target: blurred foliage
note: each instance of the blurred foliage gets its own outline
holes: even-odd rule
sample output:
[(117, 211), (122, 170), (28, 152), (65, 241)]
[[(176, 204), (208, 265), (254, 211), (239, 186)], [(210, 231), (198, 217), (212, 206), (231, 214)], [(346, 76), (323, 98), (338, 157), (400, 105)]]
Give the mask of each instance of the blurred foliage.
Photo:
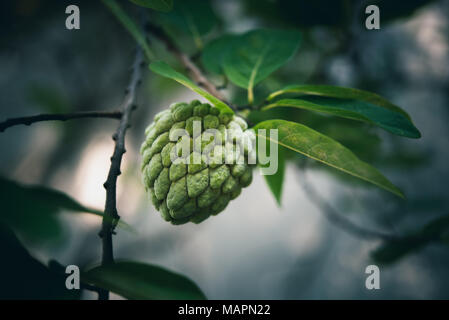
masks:
[(2, 203), (0, 222), (6, 224), (12, 228), (22, 236), (32, 241), (37, 241), (40, 243), (51, 240), (55, 241), (60, 239), (64, 232), (63, 227), (57, 214), (65, 210), (69, 212), (86, 212), (98, 215), (102, 215), (101, 211), (85, 207), (62, 192), (41, 186), (24, 186), (10, 180), (0, 177), (0, 203)]
[(70, 103), (67, 98), (63, 95), (61, 91), (53, 87), (49, 86), (44, 86), (38, 83), (30, 85), (28, 92), (28, 98), (30, 102), (40, 107), (44, 112), (49, 113), (62, 113), (67, 112), (70, 108)]
[(201, 59), (203, 65), (207, 71), (217, 74), (224, 74), (223, 66), (224, 58), (231, 47), (232, 47), (232, 43), (237, 36), (230, 34), (225, 34), (220, 37), (213, 40), (207, 43), (204, 49), (202, 50)]
[(173, 0), (129, 0), (132, 2), (136, 4), (141, 6), (159, 11), (166, 12), (172, 10), (173, 6)]
[(376, 263), (385, 264), (390, 264), (396, 262), (406, 255), (417, 251), (432, 243), (448, 245), (449, 225), (449, 215), (444, 215), (428, 223), (423, 227), (398, 238), (398, 239), (387, 242), (373, 252), (372, 257)]
[[(365, 6), (358, 6), (359, 1), (353, 0), (336, 0), (332, 1), (324, 0), (305, 1), (283, 0), (244, 0), (246, 12), (246, 14), (260, 18), (263, 21), (269, 21), (273, 23), (298, 26), (307, 28), (319, 26), (338, 27), (343, 27), (350, 23), (356, 9), (360, 9), (359, 15), (364, 16)], [(432, 0), (414, 0), (406, 1), (374, 0), (365, 5), (373, 4), (381, 7), (381, 23), (388, 22), (411, 15), (419, 8), (434, 1)]]
[(0, 223), (0, 249), (4, 258), (0, 264), (0, 299), (37, 299), (41, 300), (50, 299), (80, 299), (81, 290), (67, 290), (65, 286), (66, 274), (61, 274), (44, 265), (30, 255), (26, 249), (21, 244), (12, 231), (2, 223)]
[(184, 0), (182, 1), (175, 1), (173, 10), (168, 13), (163, 13), (155, 14), (154, 17), (163, 28), (171, 35), (175, 42), (187, 52), (192, 53), (203, 48), (204, 44), (204, 36), (208, 34), (219, 22), (219, 20), (212, 8), (210, 1), (196, 0)]

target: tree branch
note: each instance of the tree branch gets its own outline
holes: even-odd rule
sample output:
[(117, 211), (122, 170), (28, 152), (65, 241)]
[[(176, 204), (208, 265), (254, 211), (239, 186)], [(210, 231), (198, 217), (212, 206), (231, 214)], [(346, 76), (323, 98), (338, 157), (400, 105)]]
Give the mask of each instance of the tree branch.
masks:
[(304, 167), (298, 171), (301, 176), (299, 180), (302, 187), (308, 196), (309, 199), (317, 205), (328, 220), (333, 224), (356, 237), (371, 240), (382, 240), (386, 241), (391, 240), (396, 240), (398, 237), (394, 235), (362, 227), (354, 223), (341, 214), (323, 198), (307, 180)]
[(181, 51), (175, 44), (162, 28), (149, 22), (147, 22), (145, 26), (146, 30), (151, 33), (165, 44), (167, 48), (180, 62), (186, 69), (190, 74), (192, 78), (198, 85), (202, 87), (211, 94), (220, 100), (225, 101), (225, 99), (214, 84), (210, 82), (200, 69), (190, 58), (190, 57)]
[[(120, 169), (122, 157), (125, 152), (125, 138), (126, 130), (130, 127), (129, 122), (132, 111), (136, 108), (135, 104), (137, 87), (141, 81), (141, 69), (144, 62), (142, 48), (138, 46), (132, 69), (132, 73), (130, 82), (127, 88), (125, 97), (121, 105), (122, 115), (119, 125), (113, 136), (115, 142), (115, 146), (113, 154), (111, 158), (111, 164), (106, 182), (103, 184), (106, 191), (106, 198), (104, 214), (101, 230), (99, 234), (102, 239), (103, 250), (102, 257), (102, 265), (106, 265), (114, 262), (112, 236), (119, 219), (116, 204), (116, 188), (117, 178), (121, 173)], [(99, 293), (99, 299), (105, 300), (109, 298), (109, 294), (106, 290)]]
[(84, 112), (80, 112), (60, 114), (42, 114), (31, 116), (12, 118), (10, 118), (0, 123), (0, 132), (4, 131), (10, 127), (23, 124), (28, 126), (36, 122), (57, 120), (60, 121), (64, 121), (73, 119), (88, 118), (106, 118), (119, 119), (123, 116), (121, 111), (86, 111)]

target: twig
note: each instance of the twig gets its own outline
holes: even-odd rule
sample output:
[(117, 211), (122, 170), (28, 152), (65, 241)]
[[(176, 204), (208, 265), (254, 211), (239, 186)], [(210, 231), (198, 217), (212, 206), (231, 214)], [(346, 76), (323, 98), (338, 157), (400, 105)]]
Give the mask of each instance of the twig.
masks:
[[(106, 191), (106, 198), (104, 214), (102, 222), (102, 227), (99, 235), (102, 239), (103, 248), (102, 259), (102, 265), (106, 265), (114, 262), (112, 236), (119, 219), (120, 218), (117, 212), (116, 201), (116, 186), (117, 178), (121, 173), (120, 169), (122, 157), (125, 152), (125, 138), (126, 130), (130, 127), (129, 122), (131, 113), (136, 107), (135, 103), (137, 86), (141, 83), (141, 68), (144, 62), (142, 48), (138, 46), (134, 62), (132, 68), (132, 72), (131, 79), (126, 91), (126, 95), (121, 105), (121, 109), (123, 114), (118, 127), (113, 136), (115, 142), (115, 146), (113, 154), (111, 158), (111, 164), (106, 182), (103, 184)], [(110, 296), (107, 291), (99, 292), (99, 299), (106, 300)]]
[(344, 230), (350, 234), (357, 237), (369, 240), (396, 240), (398, 237), (394, 235), (362, 227), (354, 223), (339, 213), (337, 209), (330, 205), (313, 187), (307, 180), (304, 167), (298, 171), (301, 176), (299, 180), (301, 184), (303, 189), (306, 193), (311, 201), (315, 203), (321, 210), (324, 215), (330, 222)]
[(215, 85), (208, 80), (203, 74), (199, 67), (191, 60), (191, 58), (180, 50), (162, 28), (158, 26), (151, 23), (147, 22), (145, 26), (147, 31), (151, 33), (164, 43), (169, 51), (173, 53), (175, 56), (186, 69), (190, 74), (190, 75), (197, 84), (202, 87), (211, 94), (222, 101), (226, 101)]
[(56, 120), (60, 121), (64, 121), (73, 119), (88, 118), (106, 118), (119, 119), (123, 116), (121, 111), (86, 111), (84, 112), (69, 113), (59, 114), (42, 114), (31, 116), (12, 118), (10, 118), (0, 123), (0, 132), (4, 131), (10, 127), (23, 124), (28, 126), (36, 122)]

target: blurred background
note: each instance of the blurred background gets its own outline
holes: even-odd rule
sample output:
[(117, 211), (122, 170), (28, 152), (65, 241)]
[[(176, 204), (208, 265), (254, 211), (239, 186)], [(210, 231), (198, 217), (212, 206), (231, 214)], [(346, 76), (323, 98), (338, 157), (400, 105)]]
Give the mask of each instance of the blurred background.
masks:
[[(198, 13), (212, 27), (200, 38), (204, 43), (225, 33), (239, 33), (259, 27), (298, 28), (303, 36), (299, 52), (288, 64), (258, 86), (256, 92), (260, 97), (289, 83), (328, 84), (354, 87), (379, 93), (407, 111), (423, 135), (417, 140), (401, 138), (355, 122), (298, 111), (295, 115), (312, 128), (329, 135), (352, 149), (361, 158), (377, 167), (406, 194), (407, 200), (396, 199), (382, 191), (356, 182), (323, 166), (291, 156), (286, 169), (281, 206), (277, 205), (262, 176), (255, 172), (253, 183), (220, 214), (198, 225), (173, 226), (165, 222), (151, 204), (141, 184), (139, 149), (144, 137), (144, 130), (155, 114), (174, 102), (195, 99), (199, 97), (177, 84), (146, 71), (138, 98), (139, 107), (132, 117), (132, 126), (126, 137), (126, 150), (118, 183), (118, 210), (123, 220), (133, 227), (134, 232), (118, 228), (114, 237), (115, 257), (157, 264), (188, 276), (197, 283), (209, 299), (449, 299), (449, 288), (448, 156), (449, 150), (449, 1), (356, 1), (219, 0), (210, 2), (211, 13)], [(3, 270), (0, 297), (44, 298), (51, 281), (43, 277), (38, 285), (27, 278), (32, 274), (24, 248), (31, 254), (33, 263), (57, 267), (56, 263), (86, 267), (99, 263), (101, 255), (100, 216), (50, 211), (51, 219), (42, 219), (39, 200), (23, 190), (20, 185), (39, 185), (62, 191), (86, 206), (103, 210), (106, 193), (102, 186), (106, 178), (114, 145), (111, 138), (118, 121), (110, 119), (84, 119), (64, 122), (41, 122), (28, 127), (15, 126), (0, 134), (1, 216), (16, 216), (10, 226), (17, 238), (2, 226), (0, 258)], [(135, 42), (100, 1), (74, 1), (17, 0), (0, 2), (0, 119), (36, 114), (110, 109), (118, 106), (122, 100), (134, 54)], [(380, 8), (381, 30), (365, 30), (365, 6), (376, 3)], [(70, 4), (78, 4), (81, 14), (81, 30), (66, 30), (65, 7)], [(381, 290), (367, 290), (365, 268), (371, 264), (379, 264), (381, 272)], [(200, 65), (198, 44), (180, 31), (175, 38)], [(364, 234), (365, 229), (407, 237), (405, 243), (393, 243)], [(229, 87), (224, 91), (236, 104), (246, 95), (245, 90)], [(137, 7), (125, 1), (119, 1), (130, 14), (137, 17)], [(159, 58), (168, 58), (162, 44), (154, 43)], [(83, 291), (82, 298), (95, 299), (95, 294)], [(250, 118), (256, 122), (262, 115), (255, 113)], [(221, 84), (224, 80), (214, 75), (215, 84)], [(440, 237), (427, 236), (430, 231), (436, 231)], [(277, 111), (280, 118), (293, 116)], [(65, 298), (52, 290), (53, 297)], [(150, 19), (166, 19), (152, 15)]]

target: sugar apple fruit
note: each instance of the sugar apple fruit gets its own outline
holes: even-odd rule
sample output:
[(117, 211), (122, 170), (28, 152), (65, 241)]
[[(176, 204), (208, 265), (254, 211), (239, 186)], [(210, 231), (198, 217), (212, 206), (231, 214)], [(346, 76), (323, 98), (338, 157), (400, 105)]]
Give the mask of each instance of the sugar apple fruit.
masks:
[(239, 116), (221, 112), (216, 108), (204, 103), (195, 100), (189, 103), (173, 103), (170, 108), (157, 114), (154, 118), (154, 122), (149, 125), (145, 131), (146, 138), (141, 147), (143, 183), (156, 209), (160, 211), (162, 218), (174, 224), (182, 224), (189, 222), (198, 223), (206, 219), (211, 215), (216, 215), (225, 209), (229, 202), (239, 196), (242, 188), (249, 186), (252, 180), (252, 167), (255, 162), (255, 136), (253, 131), (247, 129), (247, 123)]

